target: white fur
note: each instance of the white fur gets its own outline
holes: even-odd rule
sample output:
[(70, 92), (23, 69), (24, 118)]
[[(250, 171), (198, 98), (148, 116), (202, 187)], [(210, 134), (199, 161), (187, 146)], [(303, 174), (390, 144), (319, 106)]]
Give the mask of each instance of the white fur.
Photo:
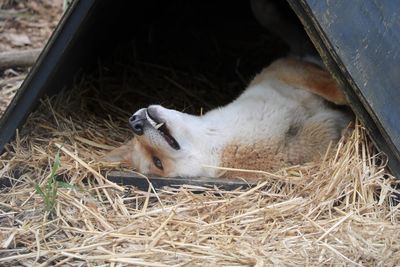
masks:
[(156, 105), (150, 106), (149, 109), (154, 109), (166, 123), (172, 134), (181, 146), (180, 150), (169, 150), (175, 162), (175, 171), (168, 176), (205, 176), (216, 177), (219, 170), (203, 166), (220, 166), (221, 154), (226, 145), (238, 142), (242, 144), (255, 144), (258, 140), (276, 142), (282, 139), (294, 121), (305, 122), (315, 120), (319, 121), (340, 120), (343, 116), (340, 112), (326, 107), (323, 103), (323, 99), (307, 91), (298, 89), (266, 76), (259, 84), (255, 84), (246, 89), (241, 96), (227, 106), (215, 109), (202, 116), (196, 116), (190, 115)]

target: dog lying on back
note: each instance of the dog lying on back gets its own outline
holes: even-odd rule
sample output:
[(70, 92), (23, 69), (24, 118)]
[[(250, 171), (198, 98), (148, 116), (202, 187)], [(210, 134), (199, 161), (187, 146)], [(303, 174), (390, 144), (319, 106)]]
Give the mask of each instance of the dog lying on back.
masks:
[(198, 176), (217, 177), (225, 177), (238, 176), (250, 178), (256, 175), (249, 173), (227, 172), (210, 166), (269, 171), (275, 171), (283, 167), (318, 160), (324, 155), (330, 143), (336, 143), (351, 119), (347, 114), (333, 107), (329, 102), (339, 105), (346, 105), (346, 99), (329, 73), (313, 63), (291, 58), (285, 58), (274, 62), (255, 77), (241, 96), (226, 106), (212, 110), (202, 116), (196, 116), (154, 105), (139, 110), (128, 120), (134, 133), (134, 138), (126, 144), (114, 150), (107, 155), (106, 160), (124, 162), (141, 173), (169, 177), (179, 176), (188, 177)]

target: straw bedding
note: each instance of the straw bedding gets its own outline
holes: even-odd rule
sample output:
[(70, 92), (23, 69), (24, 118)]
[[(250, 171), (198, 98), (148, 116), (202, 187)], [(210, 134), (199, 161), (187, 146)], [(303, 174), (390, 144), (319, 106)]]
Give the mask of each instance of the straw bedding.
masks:
[[(273, 174), (267, 173), (255, 188), (224, 191), (217, 188), (182, 187), (143, 191), (119, 186), (106, 181), (107, 170), (122, 168), (101, 162), (99, 158), (108, 150), (119, 145), (132, 136), (125, 122), (138, 105), (143, 105), (165, 98), (176, 107), (197, 114), (218, 104), (216, 99), (229, 93), (231, 98), (242, 85), (225, 86), (212, 83), (204, 76), (192, 76), (163, 66), (139, 63), (138, 68), (130, 68), (130, 75), (123, 71), (117, 71), (121, 76), (112, 79), (108, 69), (100, 68), (97, 78), (86, 77), (75, 84), (75, 89), (52, 98), (43, 100), (38, 110), (31, 115), (26, 124), (0, 158), (0, 176), (11, 183), (10, 187), (3, 188), (0, 197), (0, 238), (1, 242), (0, 261), (1, 266), (31, 265), (42, 266), (104, 266), (163, 266), (188, 265), (192, 266), (341, 265), (379, 265), (392, 266), (400, 263), (400, 214), (395, 202), (397, 181), (385, 170), (385, 158), (377, 152), (369, 140), (363, 127), (359, 125), (322, 162), (292, 167)], [(71, 185), (59, 182), (53, 209), (47, 210), (44, 197), (35, 191), (35, 184), (45, 188), (58, 150), (61, 166), (56, 176)], [(133, 92), (116, 81), (135, 85)], [(100, 89), (107, 85), (106, 93)]]

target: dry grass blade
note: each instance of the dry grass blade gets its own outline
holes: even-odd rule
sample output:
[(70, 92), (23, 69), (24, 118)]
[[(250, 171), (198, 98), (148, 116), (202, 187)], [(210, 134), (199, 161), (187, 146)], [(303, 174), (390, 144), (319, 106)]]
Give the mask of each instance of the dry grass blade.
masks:
[(106, 183), (110, 185), (116, 189), (121, 190), (119, 191), (124, 191), (124, 188), (113, 183), (109, 181), (102, 175), (96, 171), (86, 163), (75, 155), (62, 146), (62, 145), (55, 143), (55, 146), (70, 156), (85, 168), (92, 173), (95, 177), (99, 179), (98, 182), (101, 184)]
[[(246, 190), (227, 191), (201, 188), (204, 193), (194, 193), (199, 187), (166, 188), (157, 191), (150, 186), (147, 192), (121, 187), (106, 180), (103, 174), (108, 170), (123, 167), (108, 165), (98, 160), (103, 154), (131, 137), (126, 125), (126, 110), (136, 109), (124, 102), (128, 98), (122, 89), (115, 95), (110, 90), (103, 100), (94, 85), (96, 81), (88, 78), (80, 82), (77, 90), (42, 102), (37, 112), (31, 115), (25, 127), (18, 133), (16, 139), (0, 157), (0, 175), (12, 183), (11, 187), (0, 189), (0, 236), (1, 242), (0, 261), (2, 265), (56, 265), (173, 266), (177, 265), (204, 266), (248, 265), (255, 266), (278, 265), (294, 266), (303, 265), (397, 265), (400, 261), (400, 211), (394, 203), (397, 195), (397, 181), (385, 170), (385, 158), (376, 151), (361, 126), (357, 125), (351, 136), (341, 141), (334, 153), (327, 153), (322, 162), (288, 168), (275, 173), (262, 173), (265, 177), (256, 187)], [(58, 177), (66, 180), (70, 185), (59, 187), (52, 217), (46, 215), (43, 199), (34, 190), (35, 183), (43, 183), (49, 175), (54, 156), (60, 148), (61, 164), (57, 172)], [(159, 76), (152, 74), (151, 79), (140, 81), (146, 88), (162, 88), (151, 83), (159, 79), (165, 82), (166, 72), (172, 71), (158, 66)], [(179, 78), (180, 73), (171, 73), (170, 86), (179, 86), (183, 93), (191, 84)], [(193, 101), (193, 110), (200, 110), (201, 103), (197, 105)], [(141, 79), (146, 79), (139, 70), (135, 70)], [(162, 94), (158, 89), (153, 94)]]

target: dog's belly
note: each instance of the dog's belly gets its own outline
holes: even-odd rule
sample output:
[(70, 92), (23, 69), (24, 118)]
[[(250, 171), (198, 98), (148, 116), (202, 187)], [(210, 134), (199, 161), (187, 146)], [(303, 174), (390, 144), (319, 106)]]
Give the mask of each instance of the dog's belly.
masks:
[[(330, 142), (336, 143), (340, 138), (342, 130), (348, 125), (350, 119), (340, 111), (329, 108), (320, 97), (304, 91), (300, 91), (300, 95), (295, 96), (299, 90), (288, 88), (286, 92), (281, 87), (279, 93), (268, 87), (264, 90), (258, 89), (244, 93), (243, 97), (234, 102), (230, 112), (237, 115), (236, 121), (230, 125), (225, 127), (233, 133), (221, 149), (220, 162), (221, 167), (272, 172), (281, 169), (282, 167), (300, 164), (311, 161), (315, 161), (323, 157)], [(219, 173), (225, 177), (238, 176), (238, 171)], [(249, 178), (258, 176), (253, 173), (239, 172), (240, 176)]]

